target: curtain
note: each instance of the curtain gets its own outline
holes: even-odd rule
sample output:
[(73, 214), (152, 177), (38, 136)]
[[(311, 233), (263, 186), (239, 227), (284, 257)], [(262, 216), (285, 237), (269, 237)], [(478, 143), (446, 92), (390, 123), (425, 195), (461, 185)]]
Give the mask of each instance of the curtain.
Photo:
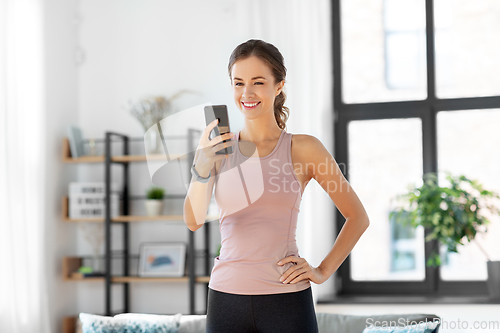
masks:
[[(287, 99), (285, 106), (289, 107), (290, 113), (287, 123), (287, 131), (296, 134), (309, 134), (318, 138), (333, 156), (333, 78), (332, 37), (330, 0), (305, 1), (301, 0), (247, 0), (238, 2), (237, 13), (239, 20), (241, 43), (252, 38), (261, 39), (276, 46), (284, 56), (287, 73), (285, 88)], [(334, 205), (330, 198), (317, 182), (311, 181), (307, 186), (301, 203), (296, 236), (300, 256), (304, 258), (313, 266), (318, 266), (333, 246), (335, 232), (334, 213)], [(333, 277), (319, 286), (311, 282), (315, 303), (320, 295), (334, 292)]]
[(43, 52), (42, 28), (43, 0), (0, 0), (0, 252), (2, 256), (0, 263), (0, 332), (18, 333), (39, 332), (50, 332), (47, 305), (47, 290), (44, 263), (47, 259), (44, 253), (44, 201), (45, 136), (44, 131)]

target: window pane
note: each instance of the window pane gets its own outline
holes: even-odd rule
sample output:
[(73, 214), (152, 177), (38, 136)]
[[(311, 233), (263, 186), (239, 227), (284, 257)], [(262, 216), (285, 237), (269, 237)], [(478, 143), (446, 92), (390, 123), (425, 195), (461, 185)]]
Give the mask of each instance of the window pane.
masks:
[[(471, 179), (475, 179), (482, 183), (485, 189), (500, 193), (500, 155), (498, 151), (500, 144), (500, 132), (498, 127), (500, 123), (500, 109), (480, 110), (438, 112), (437, 119), (438, 143), (438, 164), (440, 173), (439, 184), (448, 184), (443, 171), (448, 171), (456, 175), (462, 174)], [(453, 253), (447, 254), (446, 264), (440, 268), (443, 280), (483, 280), (487, 279), (486, 259), (478, 246), (473, 242), (458, 249), (460, 254)], [(489, 253), (493, 260), (500, 260), (500, 247), (498, 243), (500, 236), (500, 220), (499, 216), (484, 215), (491, 221), (488, 232), (484, 237), (478, 236), (478, 240), (485, 251)]]
[(418, 182), (422, 177), (422, 135), (421, 120), (417, 118), (397, 119), (353, 121), (348, 124), (349, 160), (349, 181), (362, 201), (371, 222), (370, 226), (357, 243), (351, 254), (351, 276), (353, 280), (365, 281), (402, 280), (423, 280), (425, 276), (424, 241), (423, 230), (404, 227), (394, 221), (389, 221), (390, 200), (398, 194), (406, 192), (409, 184)]
[(435, 0), (435, 30), (437, 97), (444, 98), (477, 97), (495, 95), (500, 95), (500, 48), (498, 42), (500, 38), (500, 0)]
[(341, 0), (342, 44), (343, 94), (342, 99), (347, 103), (360, 103), (405, 100), (418, 100), (425, 99), (427, 95), (426, 88), (425, 24), (425, 2), (420, 0)]

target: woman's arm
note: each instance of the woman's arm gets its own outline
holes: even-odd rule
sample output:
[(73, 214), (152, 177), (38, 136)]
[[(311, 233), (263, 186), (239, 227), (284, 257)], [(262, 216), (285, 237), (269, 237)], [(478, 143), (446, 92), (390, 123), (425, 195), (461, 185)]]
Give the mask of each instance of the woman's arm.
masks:
[(324, 146), (321, 141), (313, 136), (305, 135), (302, 139), (300, 150), (301, 154), (306, 154), (305, 159), (307, 162), (306, 168), (308, 175), (316, 180), (329, 196), (346, 220), (332, 248), (328, 254), (318, 267), (328, 278), (334, 273), (350, 253), (361, 236), (370, 224), (368, 216), (359, 198), (342, 173), (336, 161)]
[[(211, 171), (211, 177), (207, 183), (201, 183), (197, 181), (192, 177), (184, 203), (183, 210), (183, 218), (188, 228), (192, 231), (196, 231), (204, 225), (209, 206), (212, 196), (216, 174), (221, 163), (220, 160), (214, 163), (214, 166)], [(208, 174), (199, 174), (204, 177), (209, 175)]]

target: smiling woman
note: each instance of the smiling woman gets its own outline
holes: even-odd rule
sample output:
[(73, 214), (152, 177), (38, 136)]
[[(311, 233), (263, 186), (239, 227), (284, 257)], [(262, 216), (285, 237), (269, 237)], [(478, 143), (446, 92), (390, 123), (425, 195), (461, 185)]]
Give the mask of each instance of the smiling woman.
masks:
[[(228, 68), (235, 103), (245, 118), (245, 128), (235, 136), (235, 151), (215, 167), (217, 172), (215, 198), (220, 210), (221, 254), (215, 258), (210, 280), (207, 308), (207, 332), (318, 332), (310, 281), (309, 277), (319, 283), (327, 279), (312, 276), (320, 272), (301, 260), (295, 240), (295, 233), (301, 198), (301, 186), (294, 174), (291, 159), (292, 134), (285, 132), (288, 109), (284, 105), (286, 98), (283, 90), (286, 72), (283, 57), (275, 46), (260, 40), (249, 40), (236, 48), (231, 55)], [(305, 274), (297, 276), (289, 270), (293, 267), (300, 267), (292, 259), (300, 262), (301, 273), (315, 272), (311, 275)], [(258, 156), (250, 159), (252, 149), (247, 148), (252, 145), (257, 148)], [(293, 192), (289, 185), (285, 191), (280, 182), (295, 184)], [(237, 184), (242, 184), (247, 194), (238, 190)], [(243, 172), (243, 178), (237, 172), (240, 165)], [(276, 168), (285, 170), (276, 174)], [(242, 183), (243, 179), (253, 180)]]
[[(220, 210), (221, 254), (215, 258), (210, 278), (207, 311), (207, 332), (318, 332), (311, 287), (311, 282), (318, 284), (325, 282), (344, 260), (368, 225), (368, 219), (359, 199), (346, 181), (334, 159), (318, 139), (309, 135), (294, 135), (286, 131), (286, 122), (290, 111), (284, 105), (286, 98), (284, 90), (286, 71), (283, 57), (275, 46), (261, 40), (249, 40), (236, 48), (231, 55), (228, 68), (235, 103), (244, 117), (245, 127), (233, 138), (234, 152), (215, 165), (215, 199)], [(311, 266), (305, 259), (300, 257), (296, 241), (297, 219), (305, 186), (313, 177), (335, 202), (347, 219), (346, 228), (325, 260), (317, 267)], [(258, 154), (254, 154), (248, 146), (257, 148)], [(200, 146), (210, 145), (201, 141)], [(202, 206), (195, 202), (190, 206)]]

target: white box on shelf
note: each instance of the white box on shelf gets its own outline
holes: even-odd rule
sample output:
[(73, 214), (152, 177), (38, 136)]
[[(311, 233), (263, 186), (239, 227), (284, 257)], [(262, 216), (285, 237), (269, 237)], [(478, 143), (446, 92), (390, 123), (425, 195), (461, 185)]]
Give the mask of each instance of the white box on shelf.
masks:
[[(74, 207), (82, 205), (105, 205), (105, 196), (100, 194), (70, 194), (68, 198), (70, 207)], [(115, 205), (119, 204), (119, 194), (115, 193), (111, 193), (111, 205)]]
[[(69, 218), (75, 219), (76, 218), (105, 218), (105, 206), (91, 206), (89, 207), (85, 207), (69, 208)], [(119, 216), (119, 206), (111, 206), (111, 217), (115, 217)]]
[[(71, 182), (69, 185), (69, 189), (68, 191), (69, 195), (74, 194), (98, 194), (105, 195), (106, 186), (104, 182)], [(111, 193), (119, 193), (121, 189), (119, 183), (113, 182), (111, 185)]]

